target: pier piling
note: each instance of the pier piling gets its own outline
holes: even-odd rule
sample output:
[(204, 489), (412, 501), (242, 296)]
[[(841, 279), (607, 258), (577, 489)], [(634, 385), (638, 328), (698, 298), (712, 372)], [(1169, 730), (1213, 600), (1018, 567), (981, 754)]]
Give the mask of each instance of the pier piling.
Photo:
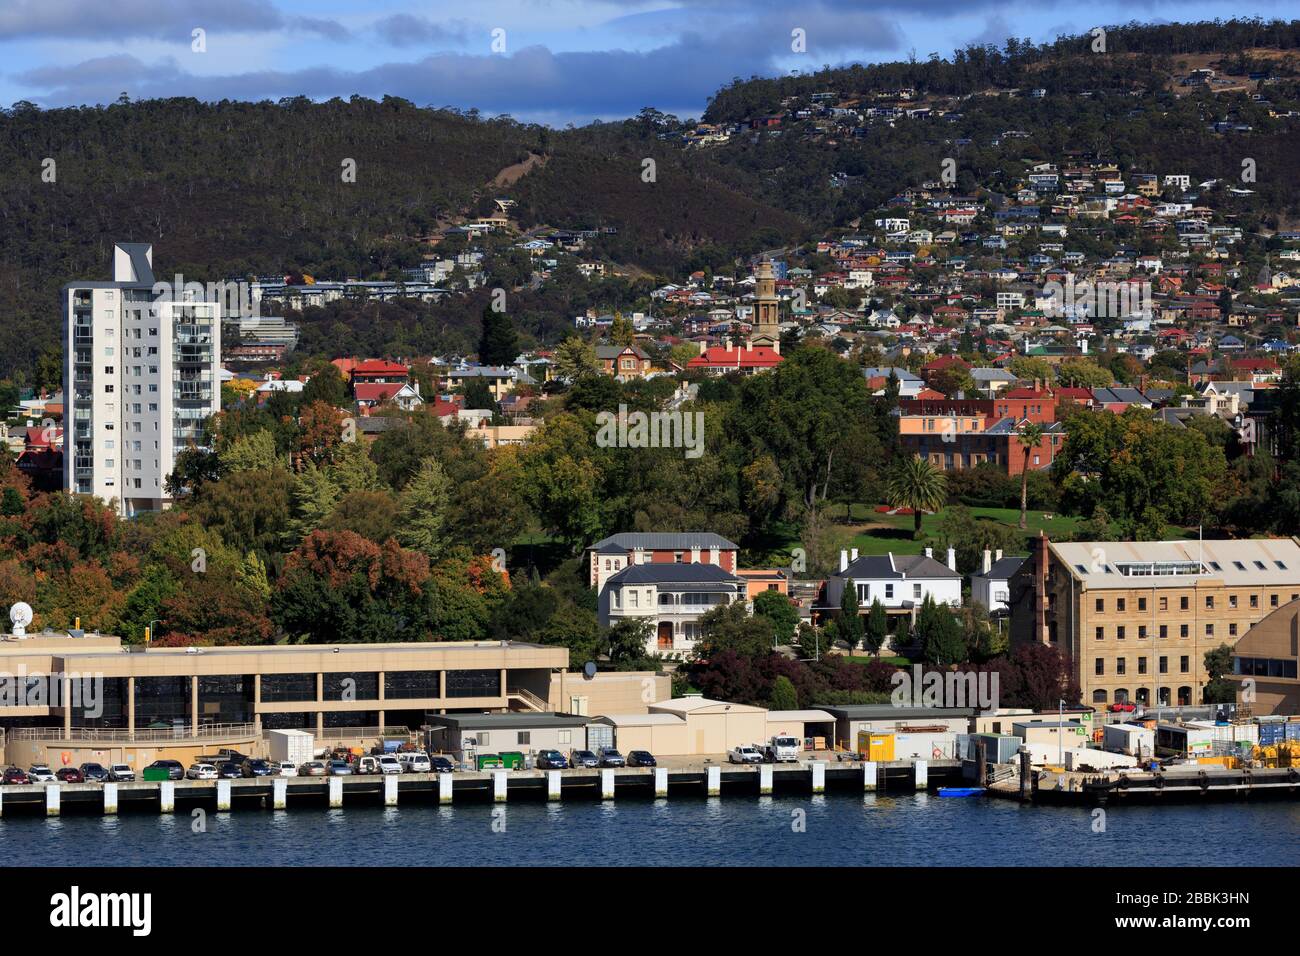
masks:
[(773, 793), (773, 769), (771, 765), (765, 764), (760, 766), (759, 771), (760, 782), (759, 783), (759, 793), (766, 795)]
[(811, 776), (812, 792), (817, 795), (825, 792), (825, 780), (826, 762), (822, 761), (814, 761), (811, 765)]
[(277, 778), (272, 780), (272, 803), (273, 809), (282, 810), (286, 808), (287, 796), (287, 780), (283, 778)]
[(667, 797), (668, 793), (668, 772), (666, 768), (660, 767), (656, 767), (654, 771), (654, 791), (656, 797)]
[(103, 813), (106, 815), (113, 815), (117, 813), (118, 805), (118, 784), (115, 782), (106, 782), (103, 786)]
[(601, 795), (602, 799), (611, 799), (614, 797), (615, 785), (614, 769), (606, 768), (601, 770), (600, 778), (601, 786)]
[(923, 791), (927, 789), (928, 783), (928, 765), (926, 761), (922, 760), (915, 760), (913, 763), (913, 771), (914, 789), (918, 791)]
[(453, 783), (452, 774), (448, 773), (438, 773), (439, 789), (439, 804), (451, 804), (453, 799)]
[(159, 786), (160, 804), (160, 813), (170, 813), (174, 812), (175, 804), (175, 782), (170, 780), (165, 781), (161, 781)]
[(875, 792), (878, 787), (878, 767), (876, 761), (865, 761), (863, 767), (863, 785), (864, 791)]
[(384, 805), (388, 807), (398, 806), (398, 782), (396, 776), (389, 775), (385, 775), (384, 779)]
[(706, 792), (708, 796), (718, 796), (720, 793), (720, 778), (721, 768), (716, 765), (712, 765), (707, 768), (706, 775)]
[(562, 786), (560, 770), (547, 770), (547, 796), (549, 800), (557, 800), (561, 799)]
[(343, 788), (342, 786), (343, 780), (339, 777), (328, 777), (328, 806), (332, 809), (342, 807)]
[(218, 811), (229, 811), (231, 808), (231, 781), (228, 779), (221, 779), (217, 781), (216, 792)]
[(493, 787), (493, 796), (494, 802), (506, 802), (507, 798), (507, 771), (503, 770), (499, 770), (492, 773)]
[(60, 810), (60, 787), (56, 784), (46, 784), (45, 788), (46, 806), (46, 815), (52, 817), (59, 816)]

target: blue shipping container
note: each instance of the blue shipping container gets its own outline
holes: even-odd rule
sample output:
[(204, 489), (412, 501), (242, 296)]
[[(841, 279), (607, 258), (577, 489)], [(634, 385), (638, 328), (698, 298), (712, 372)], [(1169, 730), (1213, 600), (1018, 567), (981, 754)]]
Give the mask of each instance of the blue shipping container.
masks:
[(1300, 740), (1300, 721), (1292, 721), (1285, 724), (1286, 732), (1286, 739), (1291, 740)]

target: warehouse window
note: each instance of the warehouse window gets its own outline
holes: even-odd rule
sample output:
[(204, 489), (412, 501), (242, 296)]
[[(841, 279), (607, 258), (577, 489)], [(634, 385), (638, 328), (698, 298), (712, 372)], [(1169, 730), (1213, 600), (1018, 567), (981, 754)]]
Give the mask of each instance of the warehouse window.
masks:
[(1162, 623), (1159, 627), (1159, 638), (1167, 638), (1168, 634), (1168, 626)]
[(1096, 639), (1100, 641), (1104, 639), (1104, 627), (1096, 627), (1095, 632)]
[(1116, 659), (1116, 675), (1124, 675), (1126, 672), (1126, 659), (1121, 657)]
[(1180, 657), (1180, 672), (1185, 673), (1189, 673), (1189, 657), (1185, 655)]
[(1104, 599), (1098, 598), (1095, 602), (1095, 609), (1097, 613), (1103, 613), (1105, 609), (1105, 604)]
[(1126, 600), (1123, 598), (1118, 598), (1116, 602), (1116, 606), (1117, 612), (1122, 613), (1126, 611)]
[(1189, 610), (1189, 597), (1185, 596), (1180, 596), (1180, 610)]
[(1095, 658), (1095, 676), (1104, 676), (1105, 670), (1103, 658)]
[(1139, 657), (1137, 660), (1139, 674), (1143, 674), (1147, 673), (1147, 661), (1146, 657)]

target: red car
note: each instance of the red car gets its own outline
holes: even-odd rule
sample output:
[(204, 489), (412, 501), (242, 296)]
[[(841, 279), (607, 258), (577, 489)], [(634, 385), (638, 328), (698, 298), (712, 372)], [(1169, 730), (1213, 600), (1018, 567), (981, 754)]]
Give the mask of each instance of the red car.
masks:
[(58, 780), (64, 783), (85, 783), (85, 778), (82, 772), (76, 767), (64, 767), (55, 772)]
[(31, 784), (31, 779), (25, 772), (16, 767), (9, 767), (4, 771), (3, 776), (0, 780), (4, 785)]
[(1110, 712), (1132, 712), (1136, 709), (1136, 705), (1130, 702), (1117, 702), (1111, 704), (1109, 708)]

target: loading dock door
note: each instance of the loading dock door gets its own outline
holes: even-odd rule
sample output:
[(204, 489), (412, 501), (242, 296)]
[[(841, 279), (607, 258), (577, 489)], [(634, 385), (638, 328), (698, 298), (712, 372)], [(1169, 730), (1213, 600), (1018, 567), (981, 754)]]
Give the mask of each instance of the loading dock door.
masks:
[(587, 728), (587, 749), (597, 753), (604, 747), (614, 748), (614, 728), (607, 724), (589, 724)]

